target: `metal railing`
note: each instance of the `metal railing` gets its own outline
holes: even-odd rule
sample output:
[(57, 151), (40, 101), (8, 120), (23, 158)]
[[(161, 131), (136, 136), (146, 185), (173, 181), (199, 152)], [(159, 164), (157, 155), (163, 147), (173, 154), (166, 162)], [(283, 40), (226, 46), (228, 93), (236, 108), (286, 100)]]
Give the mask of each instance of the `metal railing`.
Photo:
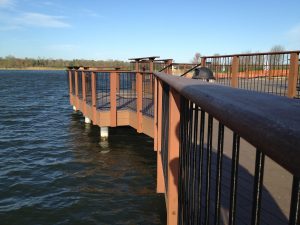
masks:
[[(216, 74), (218, 84), (209, 84), (194, 80), (157, 73), (153, 74), (153, 64), (149, 64), (149, 72), (139, 71), (105, 70), (83, 70), (73, 69), (69, 70), (69, 82), (70, 102), (79, 110), (92, 119), (93, 123), (103, 126), (111, 126), (126, 125), (127, 119), (138, 132), (143, 132), (154, 138), (154, 147), (157, 151), (158, 163), (158, 183), (162, 184), (158, 191), (166, 193), (168, 224), (201, 224), (220, 223), (239, 224), (251, 221), (251, 224), (265, 224), (267, 220), (280, 224), (287, 221), (287, 211), (281, 212), (276, 202), (264, 186), (263, 176), (265, 171), (264, 160), (268, 157), (291, 173), (294, 181), (291, 190), (291, 207), (288, 211), (290, 224), (299, 224), (299, 179), (300, 175), (299, 162), (300, 111), (299, 101), (272, 95), (268, 95), (258, 92), (265, 92), (299, 98), (300, 73), (299, 68), (299, 52), (287, 52), (283, 53), (268, 53), (203, 57), (201, 64), (210, 67)], [(253, 152), (256, 156), (246, 158), (248, 162), (252, 159), (255, 168), (252, 175), (242, 163), (245, 152)], [(170, 74), (173, 64), (162, 69)], [(252, 149), (244, 147), (244, 142), (250, 142)], [(225, 86), (241, 87), (248, 90), (233, 89)], [(274, 207), (266, 208), (269, 202), (274, 203)], [(262, 68), (269, 72), (260, 76)], [(262, 195), (267, 197), (267, 202), (263, 199)], [(139, 68), (137, 62), (135, 68)]]
[(109, 110), (111, 105), (110, 96), (110, 73), (108, 72), (95, 72), (96, 82), (96, 102), (97, 110)]
[(225, 85), (239, 88), (283, 96), (286, 96), (295, 98), (299, 98), (299, 74), (298, 76), (299, 66), (299, 55), (300, 51), (287, 51), (285, 52), (253, 53), (249, 54), (225, 55), (221, 56), (206, 56), (202, 57), (203, 66), (210, 68), (213, 72), (216, 78), (216, 82)]
[(86, 103), (90, 106), (92, 106), (92, 73), (90, 71), (86, 71), (84, 72), (85, 80), (85, 85), (86, 99)]
[(78, 89), (78, 98), (81, 99), (83, 98), (82, 91), (83, 90), (82, 83), (82, 71), (78, 70), (77, 73), (77, 77), (78, 87), (77, 85)]
[(153, 74), (151, 73), (142, 73), (142, 93), (143, 97), (142, 102), (142, 114), (150, 117), (154, 117), (154, 81)]
[(136, 74), (132, 72), (123, 72), (117, 74), (120, 75), (116, 78), (119, 79), (117, 90), (118, 90), (117, 95), (117, 108), (118, 110), (122, 110), (129, 109), (133, 111), (136, 111), (136, 97), (137, 99), (136, 92)]
[[(167, 208), (176, 205), (173, 198), (178, 198), (178, 214), (174, 215), (174, 208), (167, 209), (169, 224), (232, 224), (286, 224), (288, 219), (289, 224), (299, 224), (300, 214), (300, 154), (299, 150), (300, 142), (300, 104), (292, 99), (232, 88), (179, 77), (175, 77), (160, 73), (155, 73), (163, 91), (162, 104), (157, 107), (169, 111), (163, 113), (162, 120), (161, 153), (166, 193)], [(282, 212), (277, 202), (264, 186), (265, 158), (271, 158), (273, 163), (281, 166), (290, 173), (293, 179), (289, 192), (276, 194), (289, 195), (290, 201), (289, 218)], [(254, 170), (252, 175), (241, 162), (248, 162), (252, 157), (246, 158), (240, 157), (252, 151), (253, 157)], [(170, 178), (176, 181), (170, 183)], [(177, 151), (178, 157), (174, 157)], [(278, 186), (282, 185), (277, 181)]]

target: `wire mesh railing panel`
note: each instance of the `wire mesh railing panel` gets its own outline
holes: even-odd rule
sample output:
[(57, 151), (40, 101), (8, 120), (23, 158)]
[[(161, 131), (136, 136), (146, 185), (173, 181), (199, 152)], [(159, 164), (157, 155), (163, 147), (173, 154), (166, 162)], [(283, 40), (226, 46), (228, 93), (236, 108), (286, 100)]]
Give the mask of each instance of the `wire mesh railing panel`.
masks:
[(124, 110), (128, 109), (136, 112), (137, 104), (136, 98), (137, 100), (136, 91), (136, 73), (130, 72), (126, 72), (128, 73), (119, 73), (117, 79), (119, 79), (119, 85), (117, 95), (117, 110)]
[(288, 77), (289, 71), (290, 54), (284, 53), (280, 53), (276, 54), (266, 54), (250, 55), (240, 56), (239, 59), (238, 87), (244, 89), (273, 94), (283, 96), (287, 96)]
[(82, 71), (77, 71), (77, 77), (78, 91), (78, 98), (81, 99), (82, 99), (83, 95), (82, 90)]
[(72, 89), (72, 94), (75, 95), (75, 70), (71, 70), (71, 75)]
[(86, 98), (86, 103), (91, 106), (92, 106), (92, 73), (90, 71), (86, 71), (85, 73), (84, 71), (85, 77), (85, 82)]
[(139, 62), (139, 71), (145, 72), (149, 72), (150, 70), (150, 63), (148, 62), (141, 62), (143, 61)]
[(154, 62), (153, 67), (153, 71), (160, 71), (167, 65), (163, 62)]
[(165, 187), (166, 192), (167, 194), (168, 188), (168, 157), (169, 129), (169, 85), (163, 83), (162, 98), (162, 124), (161, 143), (161, 151), (162, 163)]
[[(299, 219), (300, 193), (299, 179), (290, 174), (276, 163), (267, 158), (265, 164), (265, 154), (247, 142), (235, 132), (226, 127), (203, 109), (187, 99), (181, 96), (180, 105), (180, 136), (178, 194), (178, 224), (182, 225), (193, 224), (251, 224), (271, 224), (286, 225), (290, 219), (290, 224), (296, 224)], [(267, 177), (266, 181), (263, 180), (264, 173)], [(289, 206), (289, 199), (292, 199)]]
[(232, 63), (233, 57), (229, 56), (227, 57), (218, 57), (206, 58), (206, 67), (207, 67), (212, 70), (216, 79), (216, 82), (224, 85), (229, 86), (231, 85), (232, 71)]
[(143, 97), (142, 102), (142, 111), (143, 115), (151, 117), (154, 117), (154, 79), (153, 74), (142, 74), (142, 93)]
[(111, 105), (110, 102), (110, 73), (108, 72), (95, 72), (96, 80), (96, 102), (97, 110), (110, 110)]

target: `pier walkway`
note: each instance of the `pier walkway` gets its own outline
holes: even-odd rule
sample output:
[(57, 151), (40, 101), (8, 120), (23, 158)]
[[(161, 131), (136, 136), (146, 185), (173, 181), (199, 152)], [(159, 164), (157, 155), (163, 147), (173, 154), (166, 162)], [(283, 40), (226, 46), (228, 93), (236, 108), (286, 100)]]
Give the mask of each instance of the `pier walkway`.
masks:
[[(200, 65), (184, 64), (175, 64), (170, 60), (156, 60), (157, 57), (133, 58), (134, 70), (116, 69), (112, 70), (72, 67), (68, 69), (70, 104), (77, 110), (81, 111), (87, 120), (101, 128), (123, 126), (130, 126), (154, 139), (154, 149), (157, 153), (157, 193), (165, 193), (168, 225), (183, 224), (300, 224), (300, 87), (299, 51), (267, 53), (202, 57), (201, 65), (212, 69), (216, 78), (216, 83), (211, 83), (190, 79), (192, 73), (183, 73)], [(186, 77), (177, 76), (182, 74)]]

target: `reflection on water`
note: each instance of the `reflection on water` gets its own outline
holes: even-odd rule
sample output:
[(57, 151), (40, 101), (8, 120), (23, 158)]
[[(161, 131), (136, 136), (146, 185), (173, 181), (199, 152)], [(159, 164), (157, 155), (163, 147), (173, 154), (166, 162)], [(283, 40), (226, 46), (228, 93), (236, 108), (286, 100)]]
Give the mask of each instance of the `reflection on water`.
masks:
[(108, 142), (99, 144), (99, 128), (95, 126), (84, 124), (84, 120), (78, 113), (73, 113), (68, 101), (67, 81), (64, 72), (0, 71), (0, 105), (1, 109), (0, 118), (0, 218), (1, 224), (165, 224), (165, 206), (163, 196), (155, 194), (156, 158), (151, 138), (137, 134), (129, 127), (111, 129)]

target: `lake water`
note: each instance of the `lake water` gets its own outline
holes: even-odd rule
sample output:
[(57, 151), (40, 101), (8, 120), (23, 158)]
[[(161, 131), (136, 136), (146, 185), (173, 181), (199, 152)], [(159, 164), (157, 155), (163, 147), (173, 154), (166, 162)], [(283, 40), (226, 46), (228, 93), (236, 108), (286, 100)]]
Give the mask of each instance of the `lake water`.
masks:
[(144, 135), (137, 134), (133, 129), (127, 127), (111, 129), (109, 139), (106, 145), (99, 146), (99, 127), (84, 124), (83, 118), (78, 114), (73, 112), (69, 103), (67, 77), (64, 71), (0, 71), (0, 224), (121, 224), (165, 224), (165, 205), (163, 195), (155, 194), (156, 182), (156, 154), (153, 150), (153, 143), (151, 139)]

